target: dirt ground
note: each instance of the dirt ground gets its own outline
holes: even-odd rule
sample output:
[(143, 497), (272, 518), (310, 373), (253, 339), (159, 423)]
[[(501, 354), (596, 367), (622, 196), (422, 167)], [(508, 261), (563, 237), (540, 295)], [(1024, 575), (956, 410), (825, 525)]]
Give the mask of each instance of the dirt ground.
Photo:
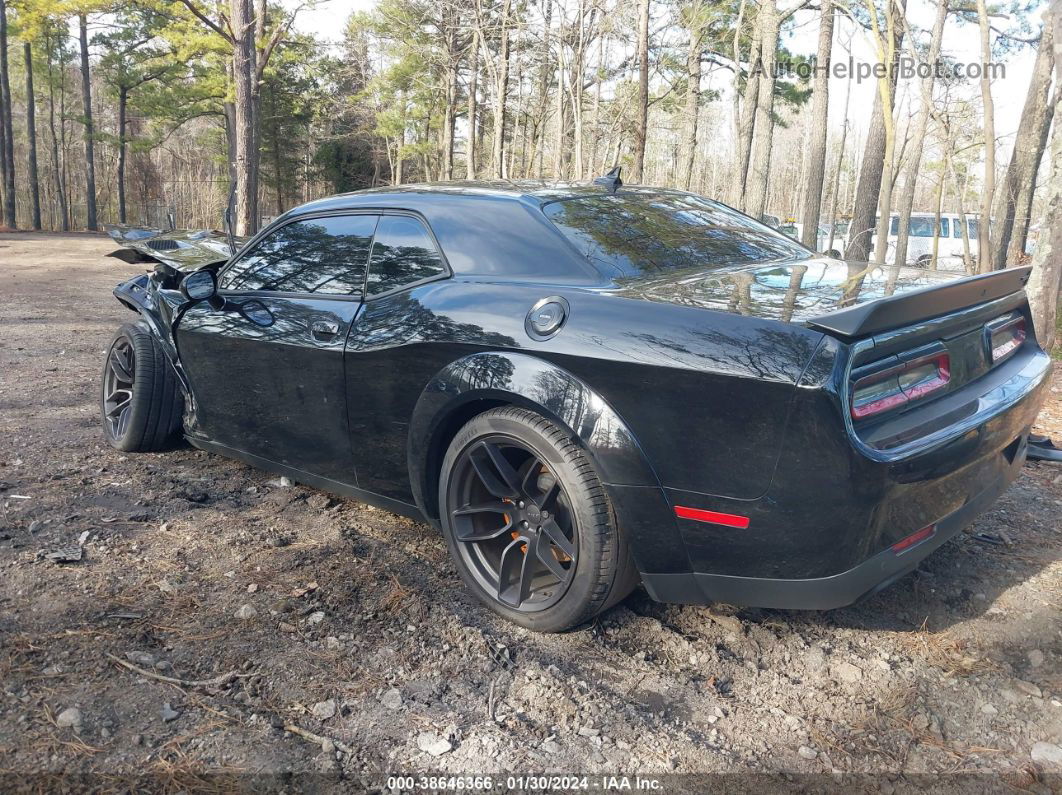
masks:
[[(102, 256), (114, 247), (100, 236), (3, 234), (0, 241), (0, 770), (0, 788), (46, 789), (65, 777), (119, 790), (132, 775), (151, 789), (387, 788), (389, 774), (492, 774), (504, 785), (506, 775), (591, 774), (587, 787), (601, 788), (601, 774), (647, 777), (693, 790), (716, 778), (676, 778), (673, 774), (737, 774), (742, 786), (913, 789), (930, 780), (956, 788), (1045, 791), (1062, 787), (1062, 466), (1033, 462), (993, 509), (894, 587), (853, 608), (824, 613), (658, 605), (639, 590), (592, 625), (564, 635), (537, 635), (509, 625), (479, 606), (462, 587), (440, 536), (425, 525), (298, 485), (232, 461), (184, 447), (162, 454), (120, 454), (103, 443), (96, 405), (103, 354), (116, 325), (133, 317), (109, 292), (139, 267)], [(1062, 377), (1057, 374), (1039, 429), (1062, 440)], [(58, 563), (47, 554), (81, 546), (81, 561)]]

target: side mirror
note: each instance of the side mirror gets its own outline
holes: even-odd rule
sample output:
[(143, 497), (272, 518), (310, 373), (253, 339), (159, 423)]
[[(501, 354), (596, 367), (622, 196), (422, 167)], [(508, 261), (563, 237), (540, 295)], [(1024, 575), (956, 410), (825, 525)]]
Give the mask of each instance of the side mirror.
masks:
[(215, 298), (217, 291), (217, 284), (216, 275), (210, 270), (197, 270), (185, 276), (180, 285), (180, 291), (185, 298), (190, 301), (200, 301)]

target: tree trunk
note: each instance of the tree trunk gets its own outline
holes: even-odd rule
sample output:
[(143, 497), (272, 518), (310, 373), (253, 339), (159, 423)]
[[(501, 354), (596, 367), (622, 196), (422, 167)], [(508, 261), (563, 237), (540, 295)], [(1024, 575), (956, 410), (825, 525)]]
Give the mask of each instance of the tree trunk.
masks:
[(233, 43), (233, 74), (235, 86), (234, 116), (236, 206), (235, 213), (235, 234), (240, 235), (251, 235), (256, 231), (254, 170), (256, 165), (254, 154), (255, 137), (254, 132), (254, 50), (252, 9), (250, 0), (231, 0), (231, 25), (236, 37)]
[(991, 232), (991, 213), (995, 183), (995, 148), (994, 107), (988, 66), (991, 62), (990, 23), (985, 0), (977, 0), (982, 64), (982, 72), (980, 84), (984, 116), (984, 142), (985, 148), (984, 159), (985, 167), (981, 201), (981, 212), (978, 227), (978, 269), (982, 274), (991, 270), (993, 255)]
[(478, 109), (478, 81), (480, 37), (478, 29), (473, 32), (473, 36), (468, 93), (468, 109), (467, 113), (469, 130), (466, 148), (466, 177), (470, 180), (476, 179), (476, 159), (477, 155), (476, 140), (476, 133)]
[[(845, 252), (845, 260), (861, 262), (869, 259), (871, 241), (875, 230), (875, 217), (878, 207), (885, 165), (886, 143), (886, 123), (884, 119), (882, 91), (877, 89), (874, 93), (874, 101), (870, 127), (866, 139), (853, 205), (852, 220), (849, 229), (849, 239)], [(894, 94), (897, 71), (893, 69), (888, 94)], [(904, 13), (904, 3), (899, 3), (899, 12)]]
[(846, 87), (843, 114), (844, 119), (839, 147), (838, 159), (834, 174), (830, 207), (828, 213), (830, 229), (825, 252), (833, 251), (836, 231), (837, 208), (839, 201), (840, 175), (844, 161), (848, 127), (848, 113), (850, 98), (851, 81), (846, 81)]
[[(932, 97), (934, 81), (934, 71), (930, 71), (920, 80), (921, 96), (921, 106), (911, 134), (911, 149), (904, 171), (903, 187), (898, 204), (898, 231), (894, 261), (901, 265), (906, 264), (909, 236), (910, 218), (913, 208), (916, 186), (921, 167), (925, 136), (933, 108)], [(937, 0), (937, 9), (928, 54), (923, 63), (931, 67), (935, 66), (939, 57), (944, 26), (948, 12), (948, 0)], [(939, 232), (939, 219), (937, 225)]]
[(59, 204), (60, 222), (60, 229), (65, 232), (69, 231), (69, 215), (63, 175), (63, 168), (60, 156), (59, 139), (56, 127), (55, 96), (53, 79), (52, 44), (50, 34), (46, 39), (49, 97), (49, 126), (51, 142), (51, 157), (57, 200)]
[(550, 61), (551, 47), (551, 34), (553, 5), (552, 0), (546, 0), (544, 12), (542, 47), (540, 55), (540, 64), (537, 117), (535, 121), (533, 156), (538, 158), (536, 175), (539, 180), (545, 179), (545, 156), (546, 121), (549, 104), (549, 88), (553, 71)]
[(276, 91), (272, 89), (270, 93), (271, 103), (271, 114), (273, 145), (273, 163), (275, 182), (275, 212), (278, 217), (285, 211), (285, 206), (283, 186), (283, 179), (284, 171), (281, 158), (281, 149), (279, 113), (276, 104)]
[(445, 98), (443, 110), (443, 121), (441, 129), (441, 179), (446, 180), (453, 180), (454, 133), (456, 113), (457, 87), (456, 67), (448, 67), (445, 83)]
[(94, 131), (91, 98), (91, 79), (89, 63), (86, 14), (78, 14), (80, 51), (80, 66), (82, 85), (82, 100), (84, 124), (84, 138), (86, 181), (86, 228), (94, 232), (98, 227), (96, 199), (94, 150)]
[(443, 16), (446, 26), (445, 38), (447, 59), (445, 67), (443, 121), (441, 131), (441, 179), (452, 180), (454, 169), (454, 137), (457, 109), (458, 79), (458, 61), (456, 41), (457, 35), (452, 9), (448, 9)]
[(995, 219), (997, 236), (992, 263), (993, 269), (1001, 269), (1010, 264), (1017, 264), (1024, 255), (1025, 246), (1036, 179), (1052, 120), (1053, 105), (1050, 95), (1054, 58), (1053, 25), (1050, 12), (1045, 15), (1043, 31), (1029, 88), (1016, 135), (1013, 152), (1001, 189), (996, 196), (993, 215)]
[(29, 175), (31, 206), (31, 223), (34, 230), (42, 229), (41, 216), (35, 111), (35, 95), (33, 79), (32, 52), (31, 44), (27, 40), (24, 44), (24, 57), (26, 77), (26, 118), (29, 153)]
[(558, 42), (556, 109), (556, 139), (554, 155), (554, 179), (561, 180), (568, 178), (569, 150), (567, 143), (567, 130), (568, 124), (564, 82), (565, 68), (563, 55), (565, 42), (563, 37), (559, 32)]
[(750, 68), (747, 75), (744, 96), (739, 90), (741, 71), (740, 37), (745, 7), (745, 0), (741, 0), (735, 27), (732, 56), (734, 67), (732, 110), (733, 133), (735, 142), (735, 164), (731, 182), (730, 201), (733, 206), (740, 209), (744, 206), (744, 188), (747, 175), (749, 150), (751, 144), (755, 107), (755, 98), (758, 94), (757, 87), (758, 71), (754, 65), (759, 56), (759, 27), (755, 29), (750, 49), (749, 60)]
[(701, 64), (703, 41), (703, 34), (700, 17), (696, 7), (690, 11), (692, 18), (689, 26), (690, 40), (687, 53), (687, 83), (685, 103), (685, 144), (679, 178), (684, 189), (689, 191), (691, 184), (694, 170), (697, 142), (700, 100)]
[(781, 19), (776, 0), (763, 0), (758, 11), (757, 26), (760, 31), (760, 47), (762, 70), (758, 83), (755, 117), (745, 191), (745, 212), (757, 219), (763, 215), (766, 205), (771, 146), (773, 137), (773, 110), (776, 56)]
[(119, 87), (118, 104), (118, 149), (117, 172), (117, 183), (119, 223), (123, 224), (127, 223), (126, 203), (125, 180), (127, 145), (126, 137), (127, 119), (128, 89), (123, 85)]
[(506, 119), (506, 107), (509, 77), (510, 46), (509, 25), (509, 17), (511, 6), (511, 0), (506, 0), (502, 12), (494, 109), (494, 134), (492, 160), (494, 177), (500, 179), (505, 177), (504, 148), (504, 139)]
[[(639, 72), (637, 103), (635, 122), (634, 160), (632, 170), (632, 183), (637, 184), (643, 182), (647, 131), (649, 91), (649, 53), (648, 41), (649, 19), (649, 0), (640, 0), (639, 5), (637, 52), (637, 60)], [(573, 90), (579, 90), (580, 87), (572, 86)]]
[(1056, 88), (1062, 84), (1062, 14), (1056, 11), (1046, 22), (1053, 26), (1053, 38), (1055, 69), (1054, 117), (1056, 121), (1051, 138), (1050, 174), (1047, 179), (1045, 194), (1046, 213), (1033, 262), (1033, 269), (1027, 288), (1037, 338), (1046, 351), (1052, 351), (1056, 342), (1057, 315), (1062, 277), (1062, 92)]
[(802, 243), (814, 250), (818, 250), (818, 233), (825, 169), (827, 137), (829, 72), (832, 51), (834, 20), (834, 8), (831, 0), (823, 0), (820, 15), (819, 36), (815, 67), (814, 91), (810, 122), (811, 139), (808, 151), (806, 187), (803, 218)]
[[(889, 65), (889, 73), (878, 80), (878, 92), (882, 105), (882, 118), (885, 140), (882, 167), (882, 175), (879, 181), (877, 236), (872, 261), (878, 265), (885, 265), (891, 221), (892, 194), (895, 181), (895, 152), (896, 136), (894, 112), (894, 98), (902, 28), (897, 19), (897, 10), (902, 15), (905, 10), (899, 9), (892, 2), (888, 2), (885, 9), (886, 21), (886, 31), (879, 31), (875, 16), (872, 20), (878, 40), (881, 44), (879, 51), (881, 62)], [(890, 275), (894, 280), (898, 273), (894, 270)]]
[(954, 140), (950, 139), (950, 132), (949, 135), (948, 148), (945, 154), (945, 167), (951, 175), (956, 193), (956, 210), (959, 220), (963, 251), (963, 258), (964, 266), (968, 273), (972, 275), (973, 266), (969, 236), (969, 228), (966, 216), (964, 201), (965, 183), (960, 183), (952, 152), (954, 145)]
[(931, 258), (928, 266), (929, 270), (937, 270), (938, 266), (941, 220), (943, 207), (943, 203), (945, 180), (945, 174), (941, 173), (939, 177), (935, 205), (935, 218)]
[(12, 103), (9, 74), (7, 35), (6, 0), (0, 0), (0, 123), (3, 127), (2, 151), (0, 151), (4, 164), (3, 174), (4, 186), (4, 218), (6, 226), (16, 228), (15, 181), (13, 143)]

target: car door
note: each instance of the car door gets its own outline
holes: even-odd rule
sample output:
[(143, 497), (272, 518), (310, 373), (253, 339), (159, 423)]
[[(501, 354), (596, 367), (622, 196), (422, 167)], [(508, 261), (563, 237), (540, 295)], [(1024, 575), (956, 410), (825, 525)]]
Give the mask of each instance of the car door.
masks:
[(426, 224), (415, 215), (381, 215), (372, 248), (364, 307), (354, 324), (347, 342), (347, 389), (351, 434), (358, 442), (355, 452), (360, 488), (403, 502), (412, 503), (406, 455), (409, 423), (415, 405), (428, 380), (455, 354), (453, 347), (436, 342), (450, 336), (460, 337), (462, 330), (446, 317), (435, 314), (421, 299), (439, 286), (433, 282), (448, 277), (450, 272), (435, 240)]
[(265, 234), (219, 274), (219, 292), (226, 304), (220, 310), (203, 301), (187, 311), (178, 325), (175, 339), (197, 403), (194, 431), (216, 443), (310, 473), (356, 485), (347, 413), (343, 351), (349, 331), (361, 307), (367, 260), (378, 219), (375, 214), (344, 214), (297, 219)]

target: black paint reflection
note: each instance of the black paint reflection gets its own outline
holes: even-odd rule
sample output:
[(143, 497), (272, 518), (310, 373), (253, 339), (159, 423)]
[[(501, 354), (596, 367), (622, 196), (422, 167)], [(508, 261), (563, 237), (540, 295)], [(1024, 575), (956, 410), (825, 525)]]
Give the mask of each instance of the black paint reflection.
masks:
[(578, 198), (551, 203), (544, 208), (545, 213), (585, 256), (612, 265), (624, 276), (649, 276), (669, 271), (723, 267), (754, 262), (807, 259), (813, 256), (808, 250), (776, 231), (723, 205), (702, 197), (683, 194), (626, 193)]
[[(352, 484), (355, 479), (347, 421), (343, 355), (345, 336), (360, 305), (357, 301), (261, 296), (241, 303), (230, 298), (225, 310), (216, 311), (203, 302), (186, 311), (175, 332), (179, 351), (200, 408), (198, 430), (214, 441), (294, 467)], [(312, 326), (320, 322), (335, 324), (338, 333), (323, 340), (313, 335)], [(260, 324), (267, 316), (273, 319), (269, 325)]]
[(445, 271), (440, 256), (424, 226), (415, 218), (403, 216), (386, 216), (381, 219), (372, 248), (372, 255), (368, 283), (368, 293), (379, 294), (395, 288), (438, 275)]
[(370, 214), (326, 217), (290, 223), (268, 235), (221, 274), (219, 289), (234, 291), (263, 291), (341, 295), (356, 295), (362, 292), (369, 250), (378, 217)]
[[(446, 281), (367, 302), (351, 333), (347, 351), (347, 390), (350, 423), (360, 487), (400, 500), (412, 501), (406, 457), (409, 423), (418, 398), (433, 377), (451, 363), (467, 354), (486, 349), (513, 348), (519, 343), (512, 337), (498, 332), (485, 330), (481, 324), (457, 321), (447, 315), (433, 310), (421, 300), (430, 300), (445, 291)], [(468, 375), (484, 381), (501, 382), (509, 376), (506, 365), (497, 360), (484, 360), (470, 366), (478, 369)]]
[(957, 275), (914, 268), (891, 266), (885, 267), (821, 258), (794, 263), (776, 263), (717, 269), (692, 268), (659, 275), (616, 279), (619, 295), (791, 322), (800, 322), (840, 309), (901, 293), (954, 280)]

